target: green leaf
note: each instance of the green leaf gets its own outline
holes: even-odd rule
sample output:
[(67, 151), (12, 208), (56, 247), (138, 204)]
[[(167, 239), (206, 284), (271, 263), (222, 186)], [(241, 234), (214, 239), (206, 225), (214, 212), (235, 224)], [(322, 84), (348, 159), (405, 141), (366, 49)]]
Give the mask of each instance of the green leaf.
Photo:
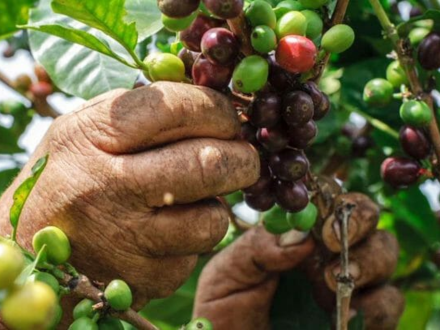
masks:
[(48, 156), (45, 156), (37, 161), (32, 170), (32, 175), (28, 178), (18, 187), (14, 193), (13, 198), (13, 204), (10, 211), (10, 222), (13, 228), (13, 232), (12, 239), (15, 240), (16, 238), (16, 233), (19, 222), (20, 216), (27, 200), (38, 180), (46, 165), (48, 160)]
[(349, 321), (349, 330), (364, 330), (365, 328), (364, 320), (364, 316), (362, 312), (358, 312), (355, 317)]
[(17, 143), (17, 139), (15, 135), (11, 132), (11, 130), (4, 127), (0, 126), (0, 154), (11, 154), (24, 152), (24, 150), (19, 147)]
[(127, 12), (126, 21), (129, 22), (135, 22), (136, 26), (139, 36), (139, 41), (144, 40), (149, 37), (161, 30), (163, 26), (161, 19), (161, 13), (157, 6), (157, 0), (125, 0), (125, 7)]
[(0, 3), (0, 39), (9, 36), (18, 31), (17, 25), (23, 24), (27, 22), (28, 16), (28, 11), (34, 4), (35, 0), (2, 0)]
[(404, 36), (405, 36), (409, 33), (413, 26), (415, 22), (422, 20), (426, 20), (429, 19), (433, 20), (434, 24), (434, 30), (438, 30), (440, 27), (440, 11), (438, 10), (427, 10), (427, 11), (422, 14), (424, 15), (420, 15), (413, 18), (401, 24), (399, 24), (397, 28), (399, 35)]
[[(127, 66), (104, 54), (110, 52), (122, 58), (128, 59), (128, 53), (116, 42), (99, 31), (90, 28), (63, 15), (54, 14), (50, 7), (50, 0), (41, 0), (38, 8), (31, 11), (29, 24), (36, 27), (43, 26), (58, 26), (66, 29), (61, 31), (67, 33), (69, 37), (88, 44), (88, 46), (98, 48), (102, 53), (96, 52), (51, 35), (31, 30), (29, 34), (31, 48), (33, 55), (44, 67), (58, 87), (65, 92), (85, 99), (89, 99), (108, 91), (118, 88), (127, 88), (131, 89), (138, 75), (138, 71)], [(73, 29), (83, 32), (74, 32)]]
[(15, 282), (15, 285), (20, 286), (24, 285), (30, 275), (34, 272), (37, 267), (38, 264), (42, 258), (46, 253), (46, 245), (43, 245), (38, 254), (33, 262), (24, 268), (24, 269), (18, 277)]
[(20, 171), (20, 169), (19, 168), (16, 168), (12, 169), (8, 169), (0, 172), (0, 196), (2, 192), (6, 190), (6, 189), (17, 175)]
[(404, 313), (399, 322), (398, 330), (406, 330), (425, 329), (433, 310), (433, 292), (425, 291), (407, 291), (405, 294), (405, 309)]
[(312, 286), (304, 274), (297, 271), (293, 271), (288, 273), (282, 274), (278, 288), (275, 296), (270, 315), (273, 330), (331, 330), (331, 319), (329, 315), (319, 308), (313, 298), (312, 290)]
[(52, 8), (54, 12), (68, 16), (89, 26), (97, 29), (103, 32), (125, 47), (134, 50), (138, 39), (138, 34), (134, 22), (127, 24), (124, 20), (126, 13), (125, 6), (125, 0), (96, 0), (92, 1), (86, 0), (52, 0)]

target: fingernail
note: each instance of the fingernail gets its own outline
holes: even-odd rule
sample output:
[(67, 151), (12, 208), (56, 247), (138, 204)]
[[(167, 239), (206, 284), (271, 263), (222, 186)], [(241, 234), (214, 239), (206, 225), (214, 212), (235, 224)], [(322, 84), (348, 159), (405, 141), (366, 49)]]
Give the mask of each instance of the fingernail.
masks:
[[(352, 279), (356, 280), (360, 277), (361, 273), (361, 271), (358, 263), (353, 261), (351, 261), (350, 263), (349, 261), (348, 268), (349, 274), (354, 278)], [(341, 272), (341, 267), (339, 264), (333, 268), (332, 272), (335, 277), (337, 277)]]
[(341, 242), (341, 229), (339, 221), (336, 219), (335, 219), (332, 225), (334, 233), (339, 242)]
[(291, 231), (285, 233), (280, 236), (279, 241), (279, 246), (284, 247), (303, 244), (302, 243), (308, 238), (310, 232), (303, 232), (295, 230), (291, 230)]

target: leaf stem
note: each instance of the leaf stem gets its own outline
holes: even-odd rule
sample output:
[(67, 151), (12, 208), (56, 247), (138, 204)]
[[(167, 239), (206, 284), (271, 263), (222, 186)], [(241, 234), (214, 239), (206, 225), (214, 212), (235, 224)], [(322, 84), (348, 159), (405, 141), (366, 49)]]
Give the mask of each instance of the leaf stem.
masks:
[(440, 170), (440, 134), (437, 122), (433, 99), (429, 94), (425, 93), (418, 77), (413, 57), (412, 56), (412, 51), (407, 43), (399, 37), (397, 30), (390, 20), (382, 5), (379, 0), (369, 0), (372, 7), (384, 31), (386, 37), (390, 39), (393, 44), (396, 53), (400, 64), (405, 71), (413, 94), (428, 104), (432, 113), (432, 118), (429, 124), (428, 129), (431, 141), (433, 145), (437, 160), (437, 166)]

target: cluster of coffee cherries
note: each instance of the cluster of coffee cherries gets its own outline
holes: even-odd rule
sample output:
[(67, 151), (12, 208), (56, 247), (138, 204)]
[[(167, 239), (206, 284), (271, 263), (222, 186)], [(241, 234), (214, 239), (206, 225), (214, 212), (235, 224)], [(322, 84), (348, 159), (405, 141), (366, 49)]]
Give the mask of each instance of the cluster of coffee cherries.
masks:
[[(410, 157), (391, 157), (386, 159), (381, 166), (381, 174), (385, 182), (396, 188), (406, 187), (416, 183), (420, 177), (428, 172), (426, 169), (422, 168), (421, 161), (425, 159), (431, 154), (432, 146), (426, 134), (426, 130), (432, 119), (432, 112), (427, 103), (422, 100), (413, 97), (408, 91), (409, 82), (406, 73), (398, 61), (392, 61), (386, 71), (386, 79), (377, 78), (368, 82), (364, 90), (364, 99), (370, 106), (383, 107), (389, 104), (394, 96), (404, 99), (400, 109), (400, 116), (405, 125), (400, 129), (400, 142), (403, 150)], [(420, 66), (427, 71), (440, 69), (440, 33), (430, 32), (425, 22), (420, 22), (409, 34), (409, 40), (414, 49), (417, 49), (417, 56)], [(400, 93), (394, 95), (396, 89), (400, 89)]]
[[(328, 53), (341, 53), (350, 47), (354, 41), (354, 32), (349, 26), (342, 24), (333, 26), (323, 36), (323, 8), (328, 0), (294, 0), (280, 1), (274, 9), (267, 1), (258, 0), (248, 3), (241, 0), (189, 0), (185, 1), (167, 0), (158, 0), (158, 5), (163, 14), (162, 20), (165, 27), (178, 33), (177, 39), (183, 47), (177, 54), (151, 54), (144, 60), (148, 69), (145, 73), (146, 77), (153, 82), (163, 80), (190, 82), (196, 85), (209, 87), (234, 96), (252, 98), (250, 105), (241, 108), (243, 122), (241, 137), (254, 145), (261, 155), (261, 175), (258, 182), (244, 190), (244, 198), (249, 207), (262, 212), (269, 210), (276, 204), (290, 214), (290, 218), (302, 222), (304, 212), (316, 218), (316, 207), (309, 202), (309, 195), (306, 185), (309, 162), (303, 150), (309, 146), (317, 134), (316, 121), (322, 119), (330, 109), (330, 100), (313, 81), (307, 81), (313, 74), (312, 70), (321, 55)], [(249, 41), (250, 51), (244, 51), (246, 37)], [(308, 230), (314, 222), (314, 218), (310, 226), (300, 226), (304, 230)], [(241, 31), (237, 31), (237, 21)]]

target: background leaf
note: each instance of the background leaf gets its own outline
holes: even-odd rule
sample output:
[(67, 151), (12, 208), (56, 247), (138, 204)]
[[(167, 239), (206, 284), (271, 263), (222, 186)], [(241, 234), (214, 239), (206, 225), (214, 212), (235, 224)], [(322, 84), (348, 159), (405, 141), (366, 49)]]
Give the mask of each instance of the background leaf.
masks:
[(16, 176), (17, 176), (20, 171), (20, 169), (19, 168), (16, 168), (12, 169), (8, 169), (0, 172), (0, 197), (1, 195), (11, 183)]
[(10, 129), (0, 126), (0, 154), (10, 154), (23, 152), (24, 150), (19, 147), (17, 143), (17, 138)]
[(36, 0), (2, 0), (0, 3), (0, 39), (8, 36), (18, 31), (17, 25), (23, 24), (27, 22), (28, 16), (28, 11), (34, 4)]
[(163, 25), (161, 21), (161, 13), (158, 8), (156, 0), (125, 0), (125, 7), (127, 12), (126, 21), (136, 23), (136, 28), (138, 32), (140, 42), (156, 33), (162, 29)]

